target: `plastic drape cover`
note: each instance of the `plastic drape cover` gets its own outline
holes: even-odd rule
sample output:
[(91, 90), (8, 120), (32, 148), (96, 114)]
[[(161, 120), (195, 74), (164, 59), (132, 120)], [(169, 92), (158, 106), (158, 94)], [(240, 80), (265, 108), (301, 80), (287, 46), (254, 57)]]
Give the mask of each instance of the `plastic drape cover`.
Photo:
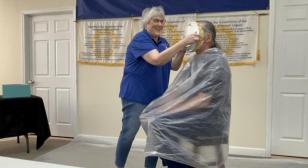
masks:
[(216, 167), (225, 163), (228, 153), (228, 143), (230, 116), (231, 107), (230, 103), (231, 91), (231, 76), (229, 66), (226, 58), (218, 48), (211, 48), (205, 52), (191, 57), (190, 61), (183, 67), (167, 90), (162, 96), (151, 103), (145, 108), (140, 117), (141, 123), (143, 128), (147, 134), (147, 142), (145, 151), (147, 156), (155, 156), (189, 165), (198, 168)]

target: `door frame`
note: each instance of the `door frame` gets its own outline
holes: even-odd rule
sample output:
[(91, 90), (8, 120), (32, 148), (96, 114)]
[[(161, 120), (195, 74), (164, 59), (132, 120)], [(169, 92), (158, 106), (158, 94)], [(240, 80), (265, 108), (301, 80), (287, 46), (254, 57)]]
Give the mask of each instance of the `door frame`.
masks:
[(269, 24), (268, 49), (268, 64), (267, 69), (268, 67), (267, 78), (267, 98), (266, 103), (267, 101), (266, 110), (266, 138), (265, 153), (265, 157), (271, 157), (271, 153), (272, 131), (272, 125), (273, 105), (273, 88), (274, 64), (274, 57), (275, 51), (274, 53), (275, 35), (275, 11), (276, 13), (275, 6), (276, 0), (270, 0), (269, 19)]
[(32, 50), (30, 49), (31, 43), (31, 24), (30, 26), (31, 17), (39, 15), (45, 15), (49, 14), (53, 15), (58, 14), (72, 14), (73, 26), (72, 30), (73, 32), (72, 47), (73, 45), (72, 52), (73, 57), (72, 58), (75, 63), (72, 68), (73, 68), (75, 73), (72, 77), (75, 82), (75, 90), (74, 88), (75, 95), (71, 97), (75, 103), (74, 103), (72, 115), (72, 120), (74, 132), (73, 131), (74, 138), (75, 136), (76, 138), (79, 133), (78, 120), (78, 105), (77, 94), (78, 96), (77, 89), (77, 66), (76, 53), (77, 55), (76, 38), (77, 34), (76, 33), (76, 12), (75, 8), (59, 8), (55, 9), (32, 10), (22, 11), (21, 15), (22, 29), (21, 35), (22, 63), (22, 71), (23, 77), (22, 79), (24, 83), (28, 83), (26, 82), (30, 79), (31, 69), (31, 65), (30, 61), (31, 55), (30, 51)]

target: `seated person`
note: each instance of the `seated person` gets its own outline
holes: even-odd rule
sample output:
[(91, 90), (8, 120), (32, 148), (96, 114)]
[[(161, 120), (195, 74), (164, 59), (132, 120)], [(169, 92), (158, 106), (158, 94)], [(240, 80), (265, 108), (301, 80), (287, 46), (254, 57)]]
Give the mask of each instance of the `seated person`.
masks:
[(198, 168), (213, 167), (224, 168), (224, 163), (228, 154), (228, 146), (229, 128), (231, 108), (231, 75), (227, 59), (219, 48), (216, 42), (216, 31), (214, 25), (206, 20), (202, 26), (204, 32), (204, 36), (199, 47), (196, 51), (196, 53), (188, 62), (178, 74), (173, 82), (162, 96), (155, 100), (145, 108), (140, 117), (142, 126), (147, 134), (147, 142), (145, 151), (147, 156), (160, 156), (169, 168), (189, 168), (194, 167)]

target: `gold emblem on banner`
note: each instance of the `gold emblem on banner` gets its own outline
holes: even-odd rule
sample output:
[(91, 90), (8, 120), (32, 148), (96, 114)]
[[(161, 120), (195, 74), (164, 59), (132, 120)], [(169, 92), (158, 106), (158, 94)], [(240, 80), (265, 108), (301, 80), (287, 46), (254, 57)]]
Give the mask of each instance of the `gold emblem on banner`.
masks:
[(92, 42), (93, 40), (93, 52), (94, 52), (96, 57), (97, 57), (101, 58), (106, 57), (104, 58), (112, 56), (114, 54), (114, 50), (115, 46), (116, 45), (120, 43), (120, 38), (118, 34), (117, 34), (115, 30), (106, 28), (102, 28), (100, 29), (95, 29), (94, 32)]

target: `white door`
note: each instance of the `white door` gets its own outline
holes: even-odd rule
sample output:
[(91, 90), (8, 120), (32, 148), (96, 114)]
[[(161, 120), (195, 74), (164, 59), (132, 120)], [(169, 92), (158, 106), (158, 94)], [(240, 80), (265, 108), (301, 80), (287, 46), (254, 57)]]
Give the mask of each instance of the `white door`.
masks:
[(32, 16), (31, 23), (31, 39), (32, 43), (30, 55), (31, 55), (31, 71), (30, 79), (33, 81), (32, 88), (33, 95), (37, 95), (43, 98), (47, 114), (52, 135), (57, 136), (74, 137), (74, 117), (76, 113), (76, 67), (75, 69), (76, 60), (73, 52), (74, 48), (73, 35), (74, 31), (73, 26), (72, 14), (61, 14), (57, 15), (50, 15)]
[(273, 104), (272, 127), (272, 154), (293, 156), (308, 157), (308, 0), (275, 0), (275, 28), (274, 57)]

